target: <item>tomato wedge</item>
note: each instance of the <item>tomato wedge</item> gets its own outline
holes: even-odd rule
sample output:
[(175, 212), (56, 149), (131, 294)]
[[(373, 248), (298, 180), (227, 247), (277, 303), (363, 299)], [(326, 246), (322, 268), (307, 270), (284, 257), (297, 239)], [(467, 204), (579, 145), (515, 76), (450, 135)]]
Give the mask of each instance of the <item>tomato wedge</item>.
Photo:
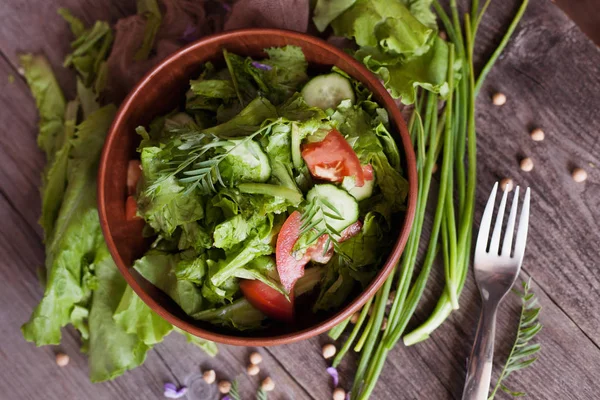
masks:
[(134, 160), (129, 161), (127, 172), (127, 187), (129, 195), (135, 194), (138, 182), (141, 176), (142, 171), (141, 168), (141, 164), (139, 160)]
[(364, 173), (358, 157), (350, 145), (339, 131), (332, 129), (325, 137), (322, 141), (306, 144), (302, 146), (302, 156), (308, 167), (312, 175), (317, 178), (333, 182), (342, 182), (343, 178), (347, 176), (354, 176), (356, 180), (355, 186), (360, 187), (364, 186)]
[(276, 249), (276, 261), (277, 269), (281, 283), (286, 290), (290, 293), (296, 281), (304, 275), (304, 266), (310, 261), (305, 257), (297, 260), (292, 253), (294, 245), (299, 238), (302, 216), (299, 211), (294, 211), (286, 220), (282, 226), (277, 238)]
[(370, 181), (374, 179), (374, 172), (373, 168), (371, 164), (368, 164), (364, 166), (363, 165), (362, 169), (365, 181)]
[(127, 197), (125, 207), (125, 212), (126, 220), (131, 220), (140, 219), (140, 218), (137, 214), (137, 203), (134, 197), (130, 195), (130, 196)]
[(240, 282), (240, 288), (244, 296), (251, 305), (268, 316), (274, 319), (286, 322), (291, 322), (294, 318), (294, 302), (293, 293), (290, 293), (290, 301), (282, 294), (259, 280), (248, 280), (242, 279)]
[[(300, 212), (294, 211), (286, 220), (282, 226), (277, 238), (276, 251), (276, 259), (277, 269), (281, 283), (286, 290), (290, 293), (298, 279), (304, 275), (304, 268), (309, 261), (313, 261), (324, 264), (328, 262), (333, 255), (333, 244), (329, 241), (329, 247), (325, 249), (329, 236), (325, 234), (318, 238), (315, 244), (308, 248), (305, 253), (301, 258), (296, 258), (293, 253), (294, 246), (300, 235), (300, 230), (302, 223), (302, 216)], [(362, 228), (362, 221), (357, 221), (341, 232), (341, 236), (339, 242), (345, 241), (359, 233)]]

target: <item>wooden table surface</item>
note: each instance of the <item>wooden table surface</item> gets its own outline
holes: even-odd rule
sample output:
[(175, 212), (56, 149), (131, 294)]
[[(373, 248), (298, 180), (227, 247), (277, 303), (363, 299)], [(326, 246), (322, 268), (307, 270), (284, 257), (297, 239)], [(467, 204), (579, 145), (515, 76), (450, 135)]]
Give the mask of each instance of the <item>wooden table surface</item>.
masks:
[[(550, 0), (532, 0), (523, 20), (484, 87), (478, 101), (478, 185), (476, 222), (493, 182), (507, 175), (533, 190), (530, 234), (522, 277), (531, 277), (543, 309), (540, 319), (544, 327), (538, 338), (543, 347), (539, 362), (532, 368), (510, 377), (510, 388), (527, 391), (532, 399), (594, 399), (600, 396), (600, 193), (600, 50)], [(161, 399), (163, 382), (171, 381), (192, 386), (192, 399), (218, 398), (199, 378), (200, 368), (214, 368), (220, 377), (239, 377), (244, 395), (250, 399), (259, 379), (243, 374), (250, 349), (220, 345), (220, 354), (214, 360), (173, 334), (150, 352), (144, 365), (113, 381), (94, 385), (88, 381), (86, 357), (78, 352), (78, 338), (74, 329), (65, 328), (62, 346), (38, 348), (22, 339), (19, 328), (43, 294), (34, 271), (43, 263), (44, 253), (38, 221), (40, 210), (39, 186), (44, 157), (35, 145), (37, 110), (23, 78), (18, 75), (17, 53), (22, 52), (42, 52), (49, 57), (69, 95), (73, 93), (72, 73), (59, 67), (71, 41), (68, 29), (55, 12), (59, 6), (69, 7), (88, 22), (97, 19), (115, 20), (136, 10), (134, 0), (3, 0), (0, 12), (0, 263), (0, 399)], [(392, 351), (373, 397), (377, 399), (460, 399), (467, 356), (472, 342), (480, 303), (471, 273), (461, 298), (461, 307), (428, 341), (409, 348), (399, 346)], [(319, 348), (330, 339), (325, 335), (298, 344), (260, 349), (264, 359), (261, 373), (271, 375), (278, 386), (271, 399), (329, 399), (332, 391)], [(517, 0), (493, 2), (480, 30), (477, 55), (487, 55), (497, 42), (517, 7)], [(517, 301), (512, 297), (503, 307), (498, 320), (497, 361), (505, 358), (515, 324)], [(425, 319), (443, 285), (443, 272), (438, 267), (427, 286), (426, 301), (417, 312), (417, 320)], [(341, 384), (348, 388), (356, 360), (352, 355), (341, 366)], [(569, 172), (577, 165), (586, 169), (590, 176), (584, 184), (573, 182)], [(54, 353), (60, 350), (71, 356), (71, 362), (65, 369), (55, 366)], [(491, 105), (490, 94), (501, 90), (509, 99), (502, 108)], [(532, 142), (527, 132), (538, 125), (547, 133), (544, 142)], [(535, 167), (532, 172), (520, 172), (517, 161), (524, 156), (532, 157)]]

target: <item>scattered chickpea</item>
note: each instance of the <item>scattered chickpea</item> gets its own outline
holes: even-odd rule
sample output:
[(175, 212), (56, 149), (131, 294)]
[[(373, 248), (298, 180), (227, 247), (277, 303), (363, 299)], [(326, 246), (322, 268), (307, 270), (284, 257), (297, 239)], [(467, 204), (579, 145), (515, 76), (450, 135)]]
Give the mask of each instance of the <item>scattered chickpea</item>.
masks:
[(260, 369), (258, 365), (254, 364), (250, 364), (247, 368), (247, 371), (248, 375), (253, 376), (257, 375), (260, 371)]
[(335, 355), (337, 350), (336, 349), (335, 345), (331, 344), (327, 344), (323, 346), (322, 350), (322, 354), (325, 359), (328, 359), (334, 356)]
[(521, 170), (528, 172), (532, 170), (534, 166), (532, 159), (528, 157), (521, 159), (520, 166)]
[(227, 380), (223, 380), (218, 383), (218, 388), (220, 393), (225, 394), (229, 393), (231, 389), (232, 384), (228, 381)]
[(63, 353), (57, 353), (56, 356), (56, 364), (61, 367), (64, 367), (69, 364), (70, 358), (67, 354)]
[(437, 172), (438, 168), (438, 164), (436, 163), (434, 163), (432, 169), (432, 174), (435, 174)]
[(261, 384), (261, 387), (263, 390), (268, 392), (274, 390), (275, 386), (275, 384), (273, 380), (269, 377), (268, 377), (264, 379)]
[(501, 93), (495, 93), (492, 98), (492, 100), (493, 104), (497, 106), (501, 106), (505, 104), (507, 100), (507, 98), (505, 94)]
[(262, 361), (262, 357), (260, 353), (256, 352), (252, 352), (250, 355), (249, 359), (251, 364), (256, 365), (260, 364)]
[(387, 300), (386, 305), (389, 306), (392, 304), (396, 296), (396, 291), (391, 291)]
[(584, 182), (587, 178), (587, 173), (584, 169), (580, 168), (575, 168), (572, 172), (572, 177), (574, 181), (579, 183)]
[(344, 400), (346, 396), (345, 390), (343, 388), (337, 387), (333, 392), (333, 397), (332, 395), (333, 400)]
[(350, 321), (352, 324), (356, 324), (358, 321), (360, 313), (359, 312), (355, 312), (352, 316)]
[(544, 131), (543, 130), (539, 128), (536, 128), (532, 130), (530, 134), (531, 139), (535, 141), (543, 141), (545, 137)]
[(387, 318), (384, 318), (382, 322), (381, 329), (379, 330), (383, 331), (387, 328), (388, 320)]
[(510, 178), (503, 178), (500, 182), (500, 186), (502, 190), (503, 191), (507, 192), (511, 192), (514, 188), (514, 181)]
[(439, 31), (439, 37), (444, 40), (447, 40), (448, 37), (446, 32), (444, 31)]
[(208, 384), (211, 384), (215, 382), (216, 378), (216, 374), (214, 370), (208, 370), (203, 373), (203, 377), (204, 381)]

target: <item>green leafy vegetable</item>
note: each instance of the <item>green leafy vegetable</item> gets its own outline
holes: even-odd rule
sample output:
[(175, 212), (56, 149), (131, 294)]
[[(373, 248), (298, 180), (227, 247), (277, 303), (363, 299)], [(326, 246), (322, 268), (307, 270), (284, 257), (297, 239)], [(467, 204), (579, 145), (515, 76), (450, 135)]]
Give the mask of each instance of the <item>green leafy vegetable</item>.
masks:
[(145, 360), (146, 354), (150, 347), (140, 338), (123, 330), (113, 319), (113, 314), (118, 307), (121, 298), (127, 287), (126, 283), (111, 258), (108, 249), (104, 248), (98, 252), (97, 261), (95, 265), (95, 270), (98, 281), (98, 287), (94, 292), (89, 319), (90, 334), (89, 355), (90, 381), (99, 382), (112, 379), (142, 364)]
[(61, 337), (60, 328), (69, 323), (72, 308), (85, 297), (81, 286), (82, 266), (87, 264), (90, 256), (94, 254), (102, 240), (96, 207), (95, 183), (97, 160), (103, 144), (103, 139), (115, 113), (115, 106), (105, 106), (76, 127), (76, 139), (71, 139), (72, 147), (67, 169), (67, 186), (51, 240), (47, 242), (47, 281), (43, 299), (34, 311), (29, 322), (22, 326), (23, 337), (39, 345), (59, 344)]
[(137, 13), (145, 18), (146, 22), (142, 44), (133, 58), (138, 61), (148, 59), (154, 45), (155, 38), (162, 21), (162, 16), (158, 4), (156, 0), (137, 0)]
[(205, 310), (191, 316), (196, 319), (209, 322), (213, 324), (220, 325), (240, 330), (247, 330), (256, 329), (261, 327), (266, 316), (256, 309), (244, 298), (241, 298), (228, 305), (218, 308)]
[(519, 319), (517, 334), (510, 352), (496, 384), (487, 400), (492, 400), (499, 389), (514, 397), (526, 396), (525, 392), (516, 392), (508, 388), (503, 382), (512, 373), (527, 368), (537, 361), (538, 357), (536, 355), (541, 349), (540, 343), (531, 344), (532, 339), (539, 333), (543, 326), (537, 320), (542, 307), (536, 307), (537, 303), (537, 299), (531, 291), (531, 286), (530, 282), (522, 282), (523, 291), (513, 290), (514, 293), (518, 295), (522, 303)]

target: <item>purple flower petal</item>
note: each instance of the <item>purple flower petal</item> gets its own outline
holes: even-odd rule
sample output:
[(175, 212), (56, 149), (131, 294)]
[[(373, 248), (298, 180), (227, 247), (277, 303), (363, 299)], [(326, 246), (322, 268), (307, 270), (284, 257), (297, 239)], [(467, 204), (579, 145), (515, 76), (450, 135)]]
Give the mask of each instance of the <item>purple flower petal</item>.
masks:
[(222, 6), (225, 10), (227, 12), (231, 12), (232, 8), (229, 4), (225, 2), (221, 2)]
[(350, 400), (351, 398), (351, 392), (347, 392), (345, 399), (346, 400)]
[(339, 382), (339, 377), (337, 369), (333, 367), (329, 367), (327, 368), (327, 372), (332, 378), (334, 387), (337, 387)]
[(269, 65), (264, 64), (256, 61), (254, 61), (251, 63), (255, 68), (260, 69), (265, 71), (269, 71), (273, 68)]
[(164, 386), (164, 396), (168, 398), (175, 399), (181, 398), (183, 396), (187, 393), (187, 387), (183, 386), (179, 389), (177, 389), (177, 386), (172, 383), (165, 383)]
[(231, 400), (231, 397), (229, 395), (227, 395), (225, 396), (220, 400)]
[(187, 25), (181, 37), (181, 39), (185, 42), (191, 42), (195, 40), (199, 37), (197, 28), (193, 25), (189, 24), (191, 25)]

